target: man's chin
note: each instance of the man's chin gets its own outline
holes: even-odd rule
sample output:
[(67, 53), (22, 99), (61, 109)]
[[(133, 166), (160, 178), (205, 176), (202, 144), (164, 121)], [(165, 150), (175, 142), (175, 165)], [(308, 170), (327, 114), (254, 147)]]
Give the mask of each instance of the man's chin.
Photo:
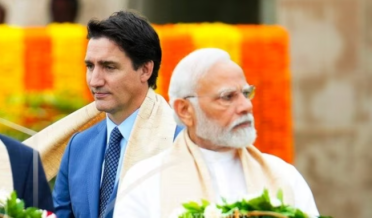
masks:
[(251, 129), (249, 132), (245, 132), (243, 135), (242, 133), (237, 136), (232, 136), (229, 141), (229, 147), (238, 148), (245, 148), (249, 146), (253, 145), (256, 139), (256, 135), (255, 130), (253, 133)]
[(96, 107), (97, 110), (102, 112), (106, 112), (108, 113), (110, 111), (106, 104), (105, 104), (101, 101), (97, 101), (96, 99), (95, 103)]

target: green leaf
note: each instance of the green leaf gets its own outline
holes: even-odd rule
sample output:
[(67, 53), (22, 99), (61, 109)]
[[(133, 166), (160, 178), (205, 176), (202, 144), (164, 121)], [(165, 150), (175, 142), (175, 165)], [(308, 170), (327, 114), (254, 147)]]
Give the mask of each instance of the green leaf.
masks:
[(202, 208), (201, 207), (197, 202), (191, 201), (191, 202), (183, 204), (183, 207), (187, 210), (194, 213), (201, 212), (202, 212)]
[(210, 203), (208, 203), (210, 202), (204, 199), (202, 199), (202, 207), (206, 208)]
[[(268, 190), (264, 189), (263, 193), (259, 196), (255, 198), (251, 199), (245, 199), (229, 204), (225, 198), (221, 198), (223, 203), (215, 206), (220, 209), (225, 217), (232, 217), (235, 211), (235, 210), (239, 210), (242, 217), (250, 212), (255, 211), (277, 212), (290, 218), (308, 218), (308, 215), (302, 211), (296, 208), (289, 205), (284, 205), (284, 195), (281, 189), (277, 192), (276, 198), (281, 202), (281, 205), (274, 207), (271, 203), (270, 195)], [(209, 205), (209, 201), (203, 200), (200, 206), (197, 202), (190, 202), (182, 205), (187, 211), (181, 216), (178, 218), (203, 218), (204, 209)], [(317, 218), (333, 218), (326, 216), (320, 216)], [(269, 217), (267, 216), (261, 216), (264, 217)]]
[(283, 193), (282, 189), (279, 189), (277, 193), (277, 199), (280, 200), (281, 204), (284, 205), (284, 200), (282, 199), (284, 199), (283, 194)]
[(36, 208), (32, 207), (25, 209), (24, 202), (16, 197), (18, 196), (14, 190), (11, 194), (9, 199), (7, 199), (6, 203), (4, 206), (4, 208), (0, 208), (0, 213), (8, 215), (9, 217), (20, 218), (41, 218), (42, 216), (42, 211)]
[(196, 218), (196, 216), (194, 216), (194, 214), (190, 212), (186, 212), (182, 214), (177, 218)]

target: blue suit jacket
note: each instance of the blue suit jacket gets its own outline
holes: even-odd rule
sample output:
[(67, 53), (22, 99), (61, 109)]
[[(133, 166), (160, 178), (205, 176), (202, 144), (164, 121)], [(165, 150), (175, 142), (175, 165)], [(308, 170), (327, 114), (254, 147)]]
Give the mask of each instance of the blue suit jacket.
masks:
[[(18, 198), (23, 199), (26, 207), (36, 207), (53, 212), (54, 210), (50, 187), (46, 179), (45, 173), (43, 168), (39, 154), (31, 148), (22, 144), (22, 143), (8, 137), (0, 135), (0, 139), (5, 145), (7, 149), (9, 156), (11, 167), (13, 179), (13, 185), (14, 189), (17, 193)], [(37, 162), (37, 167), (38, 177), (36, 181), (38, 181), (37, 186), (34, 184), (34, 180), (33, 176), (36, 169), (34, 169), (34, 152), (36, 152)], [(37, 194), (38, 198), (34, 202), (34, 194)], [(34, 193), (35, 190), (38, 193)]]
[[(107, 132), (106, 120), (104, 120), (99, 123), (84, 131), (76, 134), (71, 138), (69, 143), (66, 148), (57, 177), (53, 193), (54, 205), (56, 209), (56, 214), (58, 218), (74, 217), (89, 218), (89, 217), (94, 218), (98, 217), (99, 199), (99, 195), (101, 175), (102, 165), (106, 148)], [(177, 126), (175, 133), (176, 136), (182, 129), (182, 127)], [(117, 188), (115, 186), (115, 194)], [(112, 196), (114, 199), (116, 196)]]

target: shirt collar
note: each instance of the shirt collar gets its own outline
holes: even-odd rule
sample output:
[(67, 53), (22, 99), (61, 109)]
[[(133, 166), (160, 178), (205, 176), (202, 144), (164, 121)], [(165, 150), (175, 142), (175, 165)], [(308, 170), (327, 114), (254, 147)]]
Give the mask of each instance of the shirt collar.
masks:
[(220, 162), (229, 161), (235, 159), (237, 154), (237, 149), (233, 149), (225, 151), (214, 151), (206, 149), (199, 147), (202, 154), (202, 155), (207, 162), (216, 163)]
[(112, 130), (117, 126), (124, 139), (128, 141), (129, 138), (135, 122), (139, 109), (138, 109), (132, 113), (128, 118), (124, 120), (121, 124), (117, 125), (113, 122), (110, 119), (106, 113), (107, 132), (107, 144), (109, 141), (109, 137), (111, 133)]

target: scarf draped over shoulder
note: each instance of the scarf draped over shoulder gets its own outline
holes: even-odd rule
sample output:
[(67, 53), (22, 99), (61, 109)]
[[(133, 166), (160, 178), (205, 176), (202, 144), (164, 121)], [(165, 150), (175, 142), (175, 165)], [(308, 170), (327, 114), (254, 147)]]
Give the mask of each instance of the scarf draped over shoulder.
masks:
[[(123, 163), (121, 178), (132, 165), (141, 160), (155, 154), (172, 145), (176, 127), (176, 123), (173, 119), (171, 108), (163, 97), (157, 94), (150, 88), (144, 101), (140, 107), (130, 138), (129, 138)], [(24, 141), (23, 143), (30, 146), (39, 151), (48, 181), (57, 175), (62, 157), (65, 149), (72, 135), (77, 132), (82, 131), (92, 126), (106, 118), (105, 113), (97, 110), (94, 102), (74, 112), (56, 122)]]
[[(167, 166), (161, 173), (161, 188), (160, 193), (162, 217), (169, 217), (173, 210), (180, 207), (184, 203), (190, 201), (199, 201), (203, 198), (213, 202), (216, 198), (207, 166), (197, 145), (192, 142), (188, 135), (187, 130), (183, 130), (179, 135), (169, 153), (163, 160), (163, 166)], [(293, 191), (287, 181), (291, 177), (286, 177), (285, 173), (289, 171), (280, 172), (266, 161), (262, 153), (252, 145), (246, 148), (238, 149), (238, 155), (242, 164), (248, 193), (262, 193), (263, 189), (267, 188), (272, 195), (276, 195), (278, 190), (282, 189), (284, 196), (284, 201), (288, 204), (294, 204), (294, 196)]]

